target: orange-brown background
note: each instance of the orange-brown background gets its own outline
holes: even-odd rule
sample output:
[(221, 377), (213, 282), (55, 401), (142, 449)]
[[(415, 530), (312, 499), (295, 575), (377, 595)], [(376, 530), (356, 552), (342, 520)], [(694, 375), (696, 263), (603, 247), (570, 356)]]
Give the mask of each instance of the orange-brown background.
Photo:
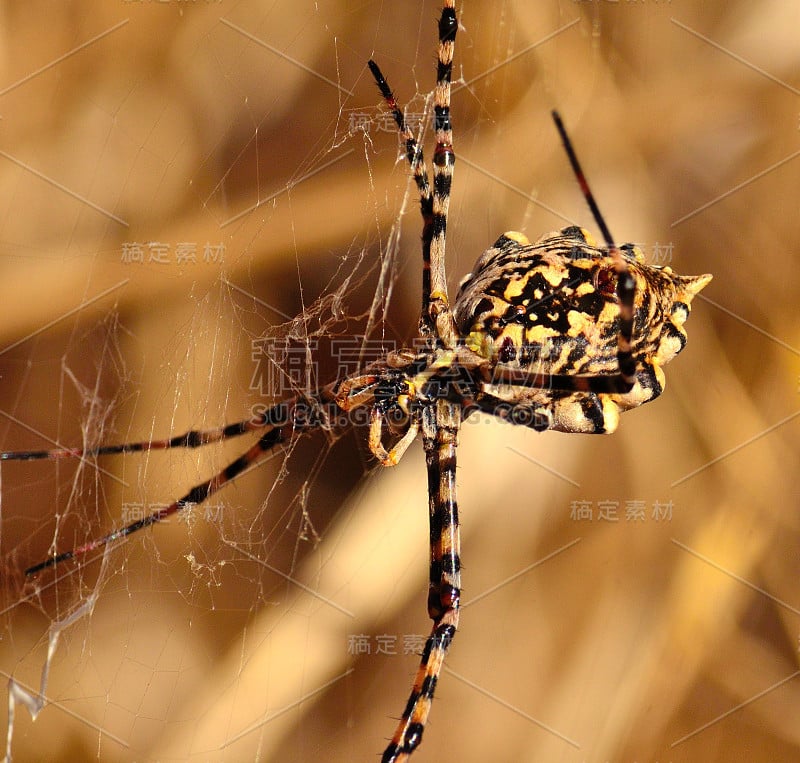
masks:
[[(469, 83), (453, 95), (458, 162), (447, 245), (451, 289), (500, 232), (514, 228), (534, 238), (565, 223), (533, 199), (594, 230), (550, 123), (549, 109), (561, 109), (614, 235), (671, 255), (675, 270), (716, 276), (695, 304), (686, 352), (667, 369), (668, 390), (658, 402), (626, 415), (613, 438), (539, 434), (483, 421), (465, 426), (459, 456), (465, 592), (465, 610), (418, 759), (424, 760), (637, 761), (789, 761), (798, 757), (800, 599), (797, 465), (800, 339), (797, 320), (798, 172), (800, 141), (797, 12), (792, 3), (566, 2), (461, 3), (455, 76)], [(378, 59), (401, 99), (419, 114), (434, 71), (435, 3), (126, 3), (13, 4), (5, 9), (0, 64), (0, 330), (6, 350), (0, 357), (2, 412), (2, 449), (145, 438), (243, 418), (262, 398), (251, 390), (251, 340), (269, 329), (283, 337), (355, 332), (375, 293), (381, 262), (392, 279), (371, 336), (408, 341), (413, 337), (419, 296), (418, 219), (403, 164), (395, 164), (397, 140), (373, 121), (368, 134), (350, 130), (351, 118), (379, 119), (379, 100), (363, 62)], [(97, 592), (94, 611), (63, 630), (51, 668), (46, 705), (35, 722), (18, 706), (12, 750), (17, 759), (352, 761), (375, 759), (405, 702), (417, 658), (401, 654), (403, 635), (425, 634), (426, 504), (423, 457), (417, 444), (395, 470), (374, 472), (362, 441), (318, 438), (296, 448), (283, 475), (280, 458), (244, 477), (211, 502), (223, 517), (158, 527), (134, 537), (108, 556), (25, 582), (20, 571), (45, 556), (54, 537), (59, 550), (118, 525), (124, 506), (165, 503), (224, 463), (242, 443), (197, 452), (108, 459), (101, 464), (117, 481), (87, 467), (40, 462), (2, 465), (3, 620), (0, 670), (37, 687), (51, 625)], [(134, 265), (121, 262), (126, 242), (225, 242), (225, 265)], [(596, 519), (602, 501), (619, 502), (619, 523)], [(116, 25), (116, 30), (29, 79), (21, 80)], [(628, 501), (644, 501), (646, 522), (624, 520)], [(594, 521), (570, 519), (574, 500), (592, 505)], [(652, 503), (672, 501), (671, 520), (652, 520)], [(399, 655), (376, 654), (377, 636), (388, 636)], [(348, 655), (349, 638), (359, 636), (372, 653)], [(342, 295), (311, 316), (309, 308), (324, 295)], [(398, 251), (392, 250), (391, 225), (401, 225)], [(309, 320), (272, 328), (305, 310)], [(289, 574), (325, 600), (280, 577)], [(552, 40), (523, 51), (577, 19)], [(221, 227), (261, 199), (267, 203)]]

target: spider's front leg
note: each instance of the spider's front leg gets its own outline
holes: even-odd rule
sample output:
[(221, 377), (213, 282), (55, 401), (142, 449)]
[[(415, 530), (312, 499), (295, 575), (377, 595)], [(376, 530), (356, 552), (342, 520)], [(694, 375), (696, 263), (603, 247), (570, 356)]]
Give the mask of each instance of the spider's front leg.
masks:
[(430, 534), (431, 549), (428, 612), (433, 622), (431, 633), (426, 642), (408, 702), (393, 736), (382, 757), (383, 763), (405, 761), (420, 744), (445, 656), (458, 627), (460, 598), (460, 536), (455, 477), (457, 435), (461, 420), (461, 405), (439, 398), (422, 408), (421, 422), (428, 477)]
[[(371, 452), (384, 467), (393, 466), (397, 464), (420, 431), (419, 407), (415, 404), (416, 388), (413, 378), (408, 375), (407, 369), (416, 358), (409, 350), (389, 354), (384, 362), (372, 365), (364, 374), (344, 379), (334, 391), (334, 400), (341, 410), (349, 414), (358, 410), (369, 408), (369, 434), (368, 443)], [(389, 450), (383, 444), (384, 429), (388, 427), (392, 431), (403, 430), (403, 434)]]
[(420, 425), (417, 419), (413, 418), (409, 421), (405, 432), (397, 443), (388, 451), (383, 444), (384, 416), (381, 406), (374, 405), (370, 414), (370, 426), (368, 444), (372, 453), (380, 462), (382, 466), (392, 466), (396, 465), (419, 433)]

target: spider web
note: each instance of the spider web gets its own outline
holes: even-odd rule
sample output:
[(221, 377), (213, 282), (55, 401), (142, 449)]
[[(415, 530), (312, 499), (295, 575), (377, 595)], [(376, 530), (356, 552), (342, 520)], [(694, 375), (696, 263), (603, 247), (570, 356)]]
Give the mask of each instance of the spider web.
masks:
[[(791, 760), (797, 757), (798, 524), (792, 504), (797, 445), (796, 279), (789, 277), (799, 233), (795, 207), (798, 139), (795, 18), (779, 4), (729, 3), (726, 17), (665, 2), (560, 2), (542, 4), (470, 2), (460, 11), (453, 109), (458, 157), (448, 236), (450, 290), (503, 230), (521, 229), (530, 237), (576, 222), (594, 230), (549, 122), (550, 107), (561, 109), (615, 237), (640, 243), (649, 259), (687, 273), (713, 272), (716, 280), (688, 323), (688, 351), (668, 367), (665, 397), (625, 417), (612, 439), (543, 435), (479, 419), (464, 426), (459, 453), (459, 496), (464, 526), (465, 610), (419, 759), (652, 760), (734, 759), (746, 746), (749, 760)], [(101, 15), (70, 6), (12, 9), (0, 92), (2, 115), (0, 243), (5, 256), (2, 374), (3, 449), (15, 450), (145, 440), (242, 419), (278, 399), (311, 388), (414, 338), (419, 304), (419, 223), (413, 186), (364, 61), (374, 56), (430, 146), (427, 113), (433, 74), (437, 4), (343, 3), (174, 3), (121, 3)], [(96, 555), (27, 581), (23, 569), (170, 502), (244, 451), (251, 437), (196, 450), (79, 461), (3, 463), (0, 472), (3, 609), (0, 652), (10, 698), (9, 751), (15, 759), (363, 760), (378, 753), (405, 701), (424, 635), (427, 564), (425, 460), (417, 443), (396, 468), (375, 474), (362, 427), (351, 433), (319, 432), (271, 456), (201, 506)]]

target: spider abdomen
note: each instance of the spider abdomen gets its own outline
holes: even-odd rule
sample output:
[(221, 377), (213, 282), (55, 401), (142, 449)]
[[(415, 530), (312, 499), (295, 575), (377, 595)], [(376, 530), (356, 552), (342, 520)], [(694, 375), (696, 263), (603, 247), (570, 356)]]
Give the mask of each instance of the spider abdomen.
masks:
[(590, 246), (579, 229), (570, 228), (531, 244), (520, 234), (504, 234), (479, 260), (474, 271), (463, 283), (454, 307), (455, 321), (469, 348), (488, 360), (536, 370), (541, 373), (603, 374), (615, 372), (619, 312), (613, 287), (605, 288), (607, 278), (597, 276), (612, 267), (610, 256)]
[[(455, 323), (468, 348), (487, 360), (494, 369), (508, 368), (537, 375), (608, 376), (618, 374), (618, 338), (620, 330), (620, 308), (617, 293), (617, 272), (613, 251), (596, 246), (587, 232), (574, 226), (544, 236), (532, 245), (522, 233), (505, 233), (480, 257), (473, 272), (462, 283), (454, 308)], [(610, 432), (615, 430), (619, 412), (653, 400), (664, 388), (663, 366), (686, 345), (683, 324), (688, 316), (692, 298), (710, 280), (710, 276), (685, 277), (674, 274), (671, 269), (647, 265), (639, 248), (627, 243), (619, 251), (636, 285), (633, 309), (632, 353), (637, 367), (633, 389), (625, 393), (568, 392), (537, 384), (524, 391), (519, 387), (498, 390), (492, 385), (492, 394), (510, 401), (524, 398), (529, 404), (548, 409), (552, 418), (551, 428), (571, 432)]]

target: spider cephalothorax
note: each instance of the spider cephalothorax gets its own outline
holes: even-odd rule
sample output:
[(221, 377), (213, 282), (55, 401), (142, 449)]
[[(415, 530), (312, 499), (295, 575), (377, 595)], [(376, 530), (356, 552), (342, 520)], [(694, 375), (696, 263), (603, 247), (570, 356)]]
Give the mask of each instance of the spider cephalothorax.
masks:
[[(617, 264), (610, 250), (598, 247), (586, 231), (574, 226), (545, 235), (532, 245), (522, 233), (507, 232), (478, 259), (473, 272), (463, 280), (453, 309), (456, 325), (467, 346), (497, 369), (516, 369), (520, 383), (526, 371), (543, 376), (606, 376), (618, 373), (618, 339), (620, 331)], [(543, 423), (538, 427), (568, 432), (609, 433), (617, 428), (619, 412), (652, 400), (663, 391), (665, 381), (662, 367), (684, 348), (686, 337), (683, 327), (693, 298), (711, 279), (711, 275), (679, 276), (668, 267), (648, 266), (640, 249), (631, 243), (618, 249), (635, 284), (631, 349), (636, 368), (634, 384), (630, 391), (619, 393), (577, 393), (561, 389), (533, 388), (522, 391), (523, 384), (486, 386), (495, 397), (516, 403), (526, 401), (536, 407)]]

